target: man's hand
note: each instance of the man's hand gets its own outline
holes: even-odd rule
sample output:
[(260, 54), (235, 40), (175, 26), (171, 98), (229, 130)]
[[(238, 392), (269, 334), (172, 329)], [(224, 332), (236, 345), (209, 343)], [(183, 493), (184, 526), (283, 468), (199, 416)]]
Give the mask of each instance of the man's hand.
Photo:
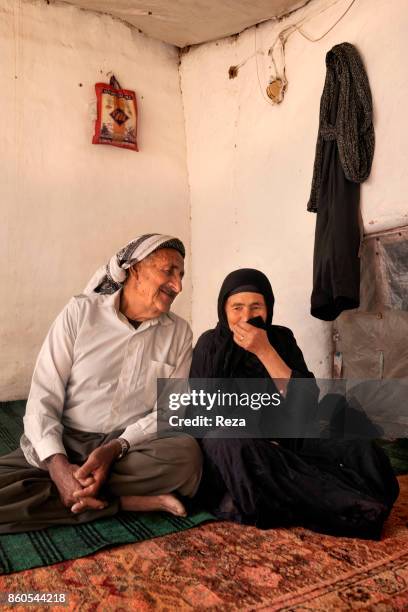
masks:
[(73, 509), (78, 501), (73, 493), (78, 490), (78, 485), (82, 489), (92, 484), (93, 480), (92, 478), (78, 480), (73, 474), (79, 469), (78, 465), (70, 463), (65, 455), (61, 454), (56, 454), (50, 458), (47, 462), (50, 476), (57, 488), (62, 502), (65, 507), (70, 508), (73, 512), (82, 511), (89, 509), (102, 509), (107, 506), (105, 502), (88, 495), (79, 508)]
[(80, 488), (77, 487), (74, 493), (74, 497), (78, 501), (90, 496), (93, 497), (97, 495), (101, 486), (106, 480), (108, 476), (110, 466), (121, 451), (121, 445), (117, 440), (113, 440), (107, 444), (100, 446), (91, 452), (86, 462), (78, 469), (74, 473), (75, 478), (82, 483), (87, 482), (90, 477), (93, 481)]

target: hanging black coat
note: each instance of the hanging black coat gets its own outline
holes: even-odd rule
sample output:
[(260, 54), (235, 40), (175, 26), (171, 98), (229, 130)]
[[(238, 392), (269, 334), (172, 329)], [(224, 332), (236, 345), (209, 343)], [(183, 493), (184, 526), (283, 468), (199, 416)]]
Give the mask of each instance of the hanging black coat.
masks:
[(359, 248), (360, 244), (360, 184), (369, 177), (374, 151), (374, 132), (372, 120), (372, 105), (370, 88), (367, 75), (357, 49), (349, 43), (343, 43), (333, 47), (326, 55), (327, 74), (320, 104), (320, 119), (311, 192), (307, 210), (317, 213), (315, 236), (313, 274), (313, 289), (311, 297), (311, 315), (323, 320), (334, 320), (343, 310), (357, 308), (359, 304), (360, 276)]

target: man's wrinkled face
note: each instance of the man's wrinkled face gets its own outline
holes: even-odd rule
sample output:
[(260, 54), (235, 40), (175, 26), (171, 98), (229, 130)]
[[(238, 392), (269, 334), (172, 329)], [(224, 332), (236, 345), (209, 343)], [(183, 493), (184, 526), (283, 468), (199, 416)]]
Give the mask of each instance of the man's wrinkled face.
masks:
[(154, 316), (158, 316), (169, 311), (173, 301), (182, 289), (182, 281), (184, 274), (184, 260), (177, 250), (170, 248), (164, 248), (157, 251), (135, 266), (130, 273), (134, 280), (133, 286), (136, 290), (135, 297), (140, 305), (140, 303)]

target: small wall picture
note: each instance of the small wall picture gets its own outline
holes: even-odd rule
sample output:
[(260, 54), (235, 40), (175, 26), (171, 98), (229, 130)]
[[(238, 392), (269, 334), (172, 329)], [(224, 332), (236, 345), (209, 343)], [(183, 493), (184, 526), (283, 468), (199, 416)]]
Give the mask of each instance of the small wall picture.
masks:
[[(97, 99), (97, 118), (95, 122), (95, 133), (92, 140), (93, 144), (105, 144), (129, 149), (134, 151), (138, 151), (137, 140), (136, 136), (137, 132), (137, 108), (136, 95), (134, 91), (123, 89), (113, 85), (111, 78), (111, 83), (96, 83), (95, 87)], [(114, 84), (119, 85), (115, 78)]]

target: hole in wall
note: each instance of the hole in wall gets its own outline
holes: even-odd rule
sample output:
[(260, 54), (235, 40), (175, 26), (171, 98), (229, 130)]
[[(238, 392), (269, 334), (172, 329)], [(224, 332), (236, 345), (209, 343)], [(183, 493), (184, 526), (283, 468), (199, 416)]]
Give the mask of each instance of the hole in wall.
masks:
[(238, 66), (232, 65), (234, 66), (230, 66), (228, 72), (229, 79), (232, 79), (237, 77), (238, 75), (238, 70), (239, 70)]

